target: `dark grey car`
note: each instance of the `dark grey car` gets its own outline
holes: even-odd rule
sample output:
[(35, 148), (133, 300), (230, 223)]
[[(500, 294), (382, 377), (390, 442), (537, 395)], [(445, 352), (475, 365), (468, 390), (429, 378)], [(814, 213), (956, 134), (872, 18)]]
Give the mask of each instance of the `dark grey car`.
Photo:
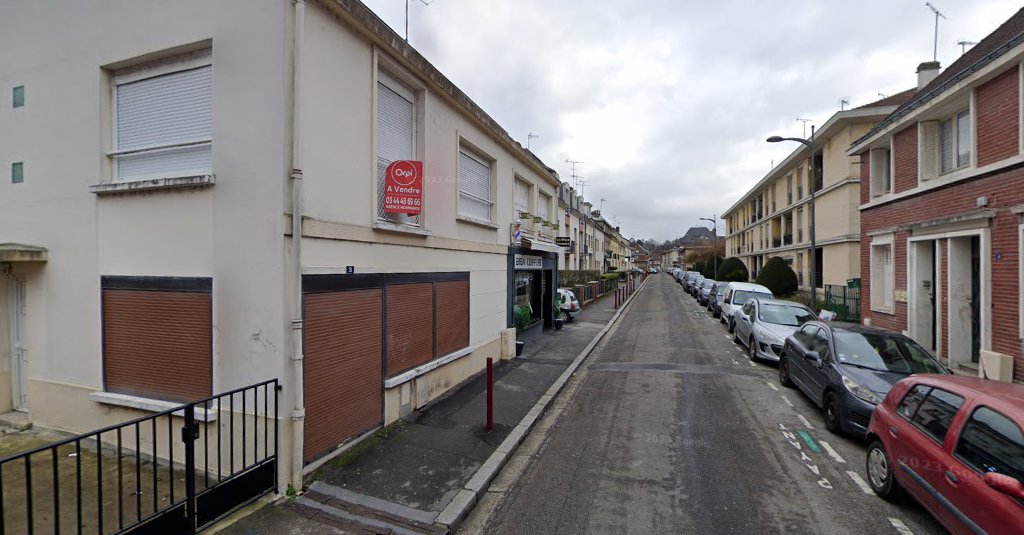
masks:
[(914, 373), (949, 374), (947, 370), (926, 350), (911, 339), (900, 334), (855, 324), (828, 323), (817, 321), (811, 321), (804, 324), (792, 335), (787, 338), (779, 362), (779, 379), (784, 386), (798, 388), (823, 410), (826, 427), (833, 432), (843, 431), (858, 436), (865, 436), (875, 406), (883, 400), (896, 382)]

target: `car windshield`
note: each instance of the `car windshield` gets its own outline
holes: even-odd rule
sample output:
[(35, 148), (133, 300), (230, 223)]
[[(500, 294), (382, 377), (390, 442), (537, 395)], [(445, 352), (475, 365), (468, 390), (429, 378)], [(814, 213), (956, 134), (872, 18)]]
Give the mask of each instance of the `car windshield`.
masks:
[(773, 295), (760, 292), (748, 291), (735, 291), (732, 302), (733, 305), (742, 305), (752, 298), (757, 298), (772, 299)]
[(703, 290), (704, 289), (709, 289), (714, 285), (714, 281), (706, 280), (705, 280), (702, 285)]
[(761, 304), (758, 313), (758, 319), (767, 323), (789, 326), (799, 326), (806, 322), (815, 318), (812, 311), (803, 306), (771, 304)]
[(724, 296), (726, 290), (726, 286), (718, 286), (720, 287), (716, 287), (716, 296), (720, 297)]
[(850, 364), (864, 368), (905, 374), (918, 373), (946, 373), (942, 366), (922, 348), (909, 339), (901, 336), (872, 333), (861, 333), (836, 331), (834, 335), (839, 364)]

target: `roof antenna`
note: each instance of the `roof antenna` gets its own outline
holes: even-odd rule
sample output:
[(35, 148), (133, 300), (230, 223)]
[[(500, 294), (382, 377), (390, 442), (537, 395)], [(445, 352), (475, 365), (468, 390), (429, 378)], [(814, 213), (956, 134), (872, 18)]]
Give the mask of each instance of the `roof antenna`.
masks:
[(571, 165), (571, 176), (573, 180), (573, 188), (578, 190), (579, 182), (578, 178), (583, 178), (576, 174), (576, 168), (577, 164), (581, 164), (585, 162), (581, 161), (577, 161), (566, 159), (565, 162)]
[(530, 143), (532, 139), (539, 138), (539, 135), (535, 134), (532, 131), (528, 133), (527, 144), (527, 149), (530, 150)]
[(977, 44), (977, 42), (965, 40), (961, 40), (956, 43), (956, 44), (962, 47), (962, 54), (966, 53), (966, 48)]
[(877, 94), (880, 98), (884, 99), (889, 97), (890, 95), (881, 92), (877, 92)]
[[(409, 12), (409, 0), (405, 0), (405, 40), (407, 44), (409, 39), (408, 40), (409, 32), (408, 34)], [(435, 0), (418, 0), (424, 6), (428, 6)]]
[(797, 121), (801, 121), (803, 124), (803, 137), (806, 138), (806, 126), (808, 122), (812, 122), (812, 120), (810, 119), (796, 118)]
[(841, 97), (839, 101), (840, 105), (840, 111), (844, 111), (845, 110), (845, 106), (849, 106), (850, 104), (850, 97), (846, 96), (847, 97)]
[(933, 50), (933, 61), (937, 61), (937, 50), (938, 30), (939, 18), (948, 19), (934, 6), (930, 2), (926, 2), (925, 5), (934, 13), (935, 17), (934, 43)]

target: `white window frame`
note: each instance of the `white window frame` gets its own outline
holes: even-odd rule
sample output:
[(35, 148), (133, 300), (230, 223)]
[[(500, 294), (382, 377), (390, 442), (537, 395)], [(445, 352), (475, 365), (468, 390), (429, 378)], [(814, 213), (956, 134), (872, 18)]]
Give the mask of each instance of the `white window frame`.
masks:
[(494, 199), (495, 195), (494, 172), (494, 160), (487, 157), (477, 150), (464, 143), (460, 143), (458, 151), (459, 155), (464, 155), (476, 161), (488, 169), (489, 179), (489, 195), (492, 199), (485, 199), (462, 189), (461, 168), (457, 172), (457, 180), (458, 184), (457, 191), (457, 213), (460, 218), (472, 220), (481, 220), (477, 217), (463, 212), (461, 196), (465, 195), (474, 199), (479, 202), (486, 203), (488, 207), (489, 214), (487, 219), (482, 221), (488, 223), (492, 223), (494, 218)]
[[(972, 132), (971, 124), (973, 124), (974, 118), (969, 105), (967, 108), (960, 109), (956, 112), (937, 121), (939, 126), (938, 131), (938, 166), (939, 176), (947, 175), (971, 166), (974, 156), (974, 132)], [(952, 126), (951, 133), (951, 149), (952, 167), (947, 170), (942, 168), (943, 124), (950, 120)], [(960, 139), (959, 141), (960, 127), (960, 116), (967, 113), (968, 147), (967, 163), (961, 164), (959, 160)]]
[[(212, 146), (212, 136), (181, 143), (165, 144), (127, 149), (120, 149), (118, 142), (118, 86), (169, 74), (205, 67), (212, 66), (212, 48), (198, 50), (115, 70), (110, 77), (110, 149), (106, 154), (110, 164), (110, 182), (130, 182), (148, 179), (144, 178), (132, 179), (119, 179), (118, 157), (170, 149), (198, 146)], [(211, 168), (207, 174), (213, 175), (211, 158)], [(170, 176), (161, 178), (173, 178)]]
[[(869, 191), (871, 199), (894, 193), (894, 144), (891, 137), (887, 146), (873, 147), (868, 151), (869, 165)], [(887, 153), (885, 157), (885, 175), (880, 177), (876, 175), (876, 155), (881, 155), (883, 151)], [(883, 181), (888, 181), (888, 187), (883, 189)]]
[[(870, 260), (869, 266), (871, 311), (891, 314), (895, 314), (895, 265), (896, 261), (895, 252), (895, 237), (892, 233), (872, 237), (869, 250)], [(876, 248), (888, 247), (890, 261), (889, 265), (881, 268), (876, 268), (877, 257)], [(876, 275), (884, 268), (883, 278), (883, 284), (879, 285)], [(884, 281), (890, 281), (887, 289)]]
[(410, 216), (403, 214), (389, 214), (380, 212), (382, 200), (378, 196), (381, 186), (376, 182), (381, 179), (376, 173), (379, 147), (377, 147), (379, 102), (379, 84), (384, 86), (412, 104), (412, 145), (413, 149), (412, 160), (419, 160), (420, 101), (417, 97), (419, 90), (404, 83), (397, 77), (382, 69), (378, 66), (376, 83), (374, 87), (373, 122), (373, 131), (374, 193), (374, 220), (380, 223), (402, 225), (412, 227), (423, 227), (424, 209), (419, 215)]

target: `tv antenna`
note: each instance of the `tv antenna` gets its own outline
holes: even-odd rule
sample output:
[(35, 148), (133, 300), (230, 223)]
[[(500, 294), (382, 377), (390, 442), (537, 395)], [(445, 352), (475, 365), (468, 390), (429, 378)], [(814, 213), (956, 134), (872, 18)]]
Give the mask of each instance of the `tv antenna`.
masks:
[(877, 92), (877, 94), (880, 98), (884, 99), (889, 97), (890, 95), (881, 92)]
[(580, 193), (581, 198), (582, 197), (585, 186), (589, 184), (589, 181), (585, 180), (582, 179), (585, 177), (580, 176), (576, 176)]
[(841, 97), (839, 101), (840, 107), (840, 111), (844, 111), (845, 110), (845, 106), (849, 106), (850, 104), (850, 97), (848, 96), (844, 96), (846, 97)]
[(965, 40), (961, 40), (956, 43), (957, 45), (961, 46), (962, 52), (960, 53), (964, 54), (966, 52), (966, 48), (977, 44), (977, 42)]
[(529, 151), (530, 147), (530, 143), (532, 139), (539, 138), (539, 135), (535, 134), (532, 131), (528, 133), (527, 142), (527, 148)]
[[(405, 0), (405, 40), (408, 44), (408, 40), (409, 7), (409, 0)], [(435, 0), (417, 0), (424, 6), (428, 6)]]
[(934, 6), (930, 2), (926, 2), (925, 5), (933, 12), (935, 16), (933, 56), (933, 61), (937, 61), (937, 48), (938, 32), (939, 18), (948, 19)]
[(806, 138), (806, 127), (807, 123), (812, 122), (812, 119), (795, 118), (797, 119), (795, 120), (802, 122), (803, 124), (803, 137)]
[(603, 203), (607, 201), (606, 200), (605, 198), (601, 198), (599, 202), (600, 202), (600, 206), (599, 210), (601, 211), (603, 217)]
[(570, 176), (571, 176), (573, 180), (573, 185), (574, 189), (578, 189), (578, 179), (583, 177), (581, 177), (576, 174), (576, 165), (585, 163), (582, 161), (575, 161), (570, 159), (566, 159), (565, 162), (571, 165), (571, 172)]

